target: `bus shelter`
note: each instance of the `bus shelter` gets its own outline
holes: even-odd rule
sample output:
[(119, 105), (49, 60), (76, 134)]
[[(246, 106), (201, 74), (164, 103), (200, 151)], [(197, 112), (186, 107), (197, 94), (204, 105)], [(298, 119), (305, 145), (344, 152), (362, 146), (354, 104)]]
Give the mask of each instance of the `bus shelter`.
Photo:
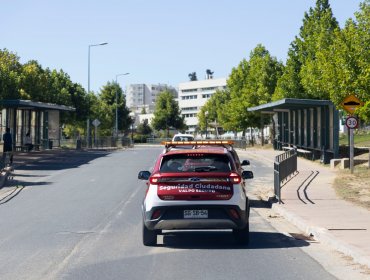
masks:
[[(6, 127), (9, 127), (13, 138), (13, 150), (21, 149), (24, 145), (24, 140), (27, 133), (30, 133), (32, 141), (36, 148), (43, 147), (41, 148), (50, 149), (54, 145), (59, 146), (61, 133), (60, 122), (60, 112), (71, 112), (75, 111), (75, 108), (62, 105), (48, 103), (36, 102), (28, 100), (0, 100), (0, 105), (1, 109), (0, 114), (0, 132), (2, 136), (5, 133)], [(3, 141), (1, 137), (1, 145)]]
[(292, 148), (296, 148), (298, 152), (310, 157), (312, 160), (320, 158), (322, 162), (329, 163), (331, 158), (337, 158), (339, 154), (339, 113), (332, 102), (327, 100), (293, 99), (287, 98), (247, 109), (252, 112), (260, 112), (263, 114), (271, 114), (273, 124), (274, 148), (280, 150), (287, 150)]

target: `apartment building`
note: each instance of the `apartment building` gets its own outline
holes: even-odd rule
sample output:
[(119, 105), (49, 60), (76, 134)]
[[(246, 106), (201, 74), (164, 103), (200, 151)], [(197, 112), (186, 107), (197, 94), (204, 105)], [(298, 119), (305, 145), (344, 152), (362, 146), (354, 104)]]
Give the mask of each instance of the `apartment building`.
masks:
[(222, 90), (226, 89), (226, 78), (211, 79), (211, 76), (207, 76), (207, 79), (198, 81), (192, 81), (179, 84), (179, 98), (178, 96), (179, 107), (183, 116), (188, 127), (187, 133), (194, 133), (198, 125), (198, 120), (197, 115), (201, 108), (214, 93), (218, 90)]
[(173, 87), (165, 84), (129, 84), (126, 88), (126, 104), (129, 109), (137, 114), (141, 114), (145, 108), (147, 114), (154, 112), (155, 104), (156, 100), (158, 96), (162, 91), (167, 90), (173, 93), (174, 97), (177, 98), (178, 96), (177, 90)]

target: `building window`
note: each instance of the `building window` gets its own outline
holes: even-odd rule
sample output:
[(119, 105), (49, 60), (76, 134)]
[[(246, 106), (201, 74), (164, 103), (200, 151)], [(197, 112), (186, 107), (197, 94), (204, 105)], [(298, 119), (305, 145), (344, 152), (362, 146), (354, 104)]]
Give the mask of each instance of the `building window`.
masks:
[(199, 90), (197, 89), (185, 89), (180, 91), (183, 93), (196, 92)]
[(202, 98), (210, 98), (212, 95), (213, 94), (202, 94)]
[(186, 118), (195, 117), (198, 115), (196, 113), (193, 113), (189, 114), (181, 114)]
[(203, 88), (200, 90), (205, 91), (211, 91), (217, 89), (214, 87), (206, 87), (208, 88)]
[(187, 96), (182, 96), (181, 99), (184, 100), (197, 99), (197, 95), (191, 95)]
[(184, 107), (180, 109), (183, 111), (193, 111), (198, 109), (198, 107)]

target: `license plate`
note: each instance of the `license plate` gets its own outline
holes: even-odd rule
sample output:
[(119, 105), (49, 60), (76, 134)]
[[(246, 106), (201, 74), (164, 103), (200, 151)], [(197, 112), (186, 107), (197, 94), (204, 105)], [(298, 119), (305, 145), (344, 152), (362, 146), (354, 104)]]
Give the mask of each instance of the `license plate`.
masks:
[(208, 210), (184, 210), (184, 218), (187, 219), (193, 218), (194, 219), (204, 219), (208, 218)]

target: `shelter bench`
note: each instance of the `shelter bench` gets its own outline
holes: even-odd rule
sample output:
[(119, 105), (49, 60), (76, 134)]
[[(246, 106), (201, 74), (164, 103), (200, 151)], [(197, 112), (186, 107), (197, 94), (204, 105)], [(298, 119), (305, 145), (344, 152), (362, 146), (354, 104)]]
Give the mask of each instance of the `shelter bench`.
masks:
[(304, 156), (306, 158), (310, 158), (308, 157), (312, 156), (312, 151), (301, 149), (296, 149), (298, 154), (300, 154)]
[(16, 145), (15, 147), (15, 151), (27, 152), (28, 151), (28, 147), (23, 145)]

